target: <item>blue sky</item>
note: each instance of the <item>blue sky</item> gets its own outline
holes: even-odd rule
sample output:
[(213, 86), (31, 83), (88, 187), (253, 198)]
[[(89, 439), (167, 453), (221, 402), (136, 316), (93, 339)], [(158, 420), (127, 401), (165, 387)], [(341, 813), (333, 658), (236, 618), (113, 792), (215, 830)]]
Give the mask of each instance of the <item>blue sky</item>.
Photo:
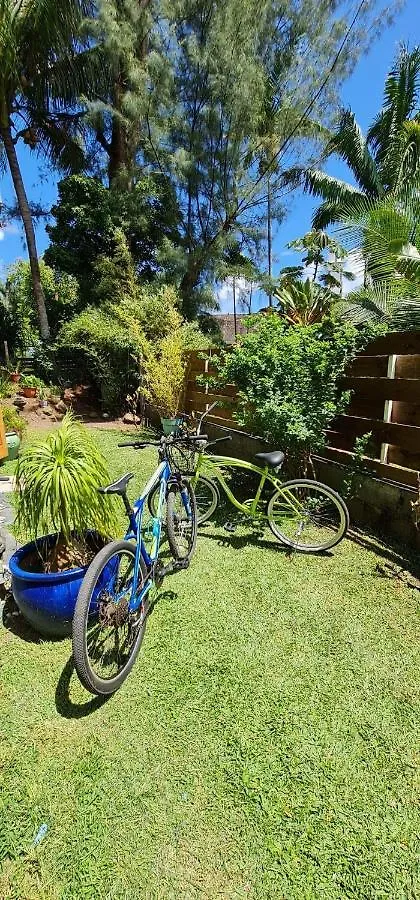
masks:
[[(343, 87), (342, 94), (343, 105), (352, 107), (364, 131), (380, 107), (384, 81), (391, 64), (399, 43), (408, 41), (412, 45), (420, 42), (420, 0), (407, 0), (405, 7), (397, 17), (393, 25), (385, 31), (371, 49), (359, 62), (353, 74)], [(275, 231), (274, 246), (274, 273), (284, 266), (299, 262), (299, 255), (286, 252), (286, 244), (310, 229), (311, 216), (315, 203), (307, 196), (298, 193), (291, 202), (289, 215)], [(56, 177), (30, 153), (26, 147), (20, 143), (18, 151), (26, 188), (31, 200), (40, 202), (46, 207), (51, 206), (56, 196)], [(20, 226), (13, 224), (0, 234), (0, 277), (4, 276), (7, 266), (17, 258), (26, 256), (25, 246), (23, 242)], [(0, 181), (0, 197), (9, 202), (13, 200), (13, 191), (9, 176), (5, 174)], [(37, 229), (37, 240), (39, 252), (43, 252), (49, 242), (44, 227), (40, 225)], [(347, 178), (346, 167), (337, 161), (331, 161), (328, 168), (331, 173)], [(229, 291), (222, 291), (220, 298), (223, 311), (231, 311)], [(266, 297), (261, 297), (260, 305), (266, 303)]]

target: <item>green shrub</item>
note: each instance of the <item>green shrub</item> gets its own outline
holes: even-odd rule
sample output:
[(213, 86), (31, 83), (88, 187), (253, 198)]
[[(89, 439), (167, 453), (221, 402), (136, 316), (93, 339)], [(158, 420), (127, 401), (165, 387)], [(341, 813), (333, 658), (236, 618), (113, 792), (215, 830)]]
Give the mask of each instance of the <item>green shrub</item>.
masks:
[(135, 394), (141, 383), (141, 375), (145, 359), (158, 361), (165, 346), (165, 340), (176, 334), (183, 358), (187, 350), (207, 348), (208, 342), (195, 323), (184, 323), (180, 314), (178, 297), (174, 288), (164, 285), (139, 287), (115, 303), (105, 303), (100, 307), (89, 307), (64, 326), (59, 335), (57, 342), (58, 353), (64, 359), (66, 355), (73, 359), (76, 351), (78, 355), (79, 377), (87, 377), (99, 386), (103, 407), (113, 412), (120, 411), (128, 394)]
[(138, 328), (123, 326), (117, 319), (111, 310), (89, 307), (65, 325), (60, 333), (57, 343), (58, 358), (69, 356), (72, 360), (77, 354), (78, 364), (78, 375), (79, 379), (88, 378), (99, 387), (103, 407), (112, 412), (117, 411), (121, 406), (128, 392), (136, 387), (138, 382), (138, 368), (136, 360), (141, 354), (144, 341), (144, 337)]
[(106, 462), (90, 433), (71, 413), (67, 413), (59, 428), (26, 447), (19, 457), (16, 474), (18, 492), (16, 525), (18, 533), (34, 538), (41, 537), (53, 529), (67, 542), (71, 543), (73, 532), (81, 539), (87, 530), (94, 529), (105, 536), (113, 532), (115, 525), (113, 506), (109, 498), (98, 493), (97, 488), (110, 480)]
[(22, 439), (27, 427), (27, 423), (14, 407), (2, 405), (0, 408), (3, 418), (4, 425), (6, 432), (16, 432)]
[[(9, 269), (5, 289), (5, 295), (8, 308), (8, 314), (13, 331), (13, 337), (11, 346), (25, 350), (30, 347), (37, 347), (39, 343), (38, 323), (29, 262), (20, 259)], [(77, 311), (79, 299), (78, 286), (76, 279), (69, 275), (56, 272), (40, 259), (40, 273), (45, 296), (48, 317), (52, 330), (55, 334), (62, 322), (69, 318)]]
[(368, 341), (378, 334), (378, 328), (368, 327), (362, 329), (347, 325), (339, 325), (326, 318), (320, 324), (290, 328), (276, 315), (254, 317), (250, 323), (250, 331), (231, 351), (223, 354), (220, 362), (219, 380), (223, 383), (234, 382), (240, 391), (236, 417), (240, 423), (269, 441), (271, 445), (287, 451), (289, 468), (305, 469), (311, 453), (319, 451), (325, 446), (326, 430), (336, 416), (344, 412), (349, 402), (350, 393), (341, 391), (340, 380), (348, 362)]
[(186, 362), (180, 330), (166, 336), (160, 343), (157, 348), (153, 348), (149, 345), (148, 351), (143, 358), (142, 367), (143, 372), (142, 391), (144, 398), (164, 417), (173, 418), (178, 413), (183, 393), (186, 368)]
[(45, 386), (44, 382), (41, 379), (34, 375), (22, 375), (20, 382), (20, 384), (24, 387), (40, 389), (43, 389)]

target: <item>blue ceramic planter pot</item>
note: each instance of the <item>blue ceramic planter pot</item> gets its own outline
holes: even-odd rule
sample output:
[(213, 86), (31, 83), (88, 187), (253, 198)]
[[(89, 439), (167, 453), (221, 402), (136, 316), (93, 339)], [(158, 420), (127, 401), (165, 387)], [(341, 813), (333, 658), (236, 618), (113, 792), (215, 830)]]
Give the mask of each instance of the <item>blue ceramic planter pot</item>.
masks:
[[(79, 590), (88, 566), (75, 568), (55, 573), (35, 573), (22, 568), (22, 564), (26, 557), (39, 548), (40, 540), (25, 545), (13, 554), (8, 563), (12, 579), (13, 596), (20, 611), (33, 628), (47, 637), (65, 637), (71, 634), (73, 614)], [(48, 546), (52, 546), (58, 537), (55, 533), (42, 539)], [(100, 538), (93, 532), (88, 532), (93, 541)], [(102, 586), (98, 581), (98, 592)]]

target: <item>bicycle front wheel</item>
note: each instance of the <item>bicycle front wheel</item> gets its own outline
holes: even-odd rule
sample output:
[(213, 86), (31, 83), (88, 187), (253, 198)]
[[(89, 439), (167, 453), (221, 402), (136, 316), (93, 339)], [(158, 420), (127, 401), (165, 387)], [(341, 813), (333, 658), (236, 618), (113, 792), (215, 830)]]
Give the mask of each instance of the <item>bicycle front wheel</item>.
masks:
[[(98, 553), (87, 570), (78, 595), (73, 621), (73, 655), (76, 670), (80, 680), (86, 689), (95, 695), (108, 695), (114, 693), (121, 685), (133, 667), (142, 642), (146, 626), (147, 604), (142, 604), (134, 614), (129, 610), (134, 586), (136, 545), (128, 541), (116, 541), (110, 543)], [(140, 592), (146, 580), (146, 566), (141, 558), (136, 593)]]
[(197, 515), (195, 495), (190, 482), (186, 478), (169, 484), (167, 496), (167, 531), (170, 548), (175, 560), (189, 561), (195, 549), (197, 534)]
[(218, 488), (215, 482), (211, 479), (201, 476), (200, 475), (194, 487), (197, 510), (197, 524), (199, 525), (205, 522), (212, 516), (220, 502), (220, 496)]
[(275, 492), (268, 503), (267, 512), (269, 526), (277, 538), (286, 545), (301, 552), (314, 553), (331, 549), (343, 539), (349, 527), (349, 515), (346, 505), (342, 499), (334, 490), (319, 482), (306, 479), (285, 482), (279, 491)]

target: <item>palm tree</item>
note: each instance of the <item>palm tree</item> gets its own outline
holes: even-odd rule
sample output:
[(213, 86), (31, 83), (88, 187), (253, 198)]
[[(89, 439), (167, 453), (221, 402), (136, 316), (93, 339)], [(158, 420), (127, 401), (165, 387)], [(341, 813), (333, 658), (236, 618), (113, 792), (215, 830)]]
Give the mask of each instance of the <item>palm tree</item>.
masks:
[(420, 327), (420, 173), (404, 191), (376, 200), (365, 200), (344, 216), (340, 230), (352, 248), (364, 257), (367, 276), (363, 287), (347, 296), (337, 309), (341, 316), (357, 324), (367, 320), (387, 323), (390, 327), (407, 329)]
[(67, 112), (63, 109), (63, 102), (73, 104), (83, 84), (84, 57), (82, 53), (77, 67), (73, 61), (77, 55), (76, 38), (83, 18), (90, 10), (90, 0), (0, 0), (0, 153), (3, 149), (9, 168), (25, 233), (42, 339), (49, 339), (50, 332), (40, 274), (33, 221), (16, 150), (17, 140), (22, 139), (32, 148), (44, 149), (55, 161), (68, 152), (69, 138), (73, 148), (81, 156), (81, 149), (74, 135), (74, 129), (79, 113)]
[(343, 112), (336, 132), (328, 142), (324, 155), (325, 159), (337, 154), (346, 162), (354, 176), (355, 184), (351, 184), (318, 170), (309, 170), (304, 175), (304, 187), (309, 193), (323, 198), (323, 202), (313, 216), (313, 226), (317, 229), (324, 229), (354, 209), (359, 213), (362, 202), (380, 199), (391, 193), (395, 195), (407, 186), (420, 168), (420, 114), (419, 107), (420, 85), (420, 48), (416, 47), (410, 52), (404, 45), (400, 50), (393, 68), (385, 81), (383, 107), (365, 137), (357, 123), (354, 114), (349, 110)]
[(316, 282), (320, 269), (322, 273), (318, 279), (323, 285), (334, 291), (338, 290), (341, 296), (343, 288), (343, 279), (354, 280), (355, 276), (351, 271), (345, 269), (345, 262), (347, 255), (347, 251), (339, 242), (323, 231), (313, 230), (303, 236), (288, 243), (287, 247), (304, 253), (302, 261), (305, 268), (313, 267), (312, 281)]

